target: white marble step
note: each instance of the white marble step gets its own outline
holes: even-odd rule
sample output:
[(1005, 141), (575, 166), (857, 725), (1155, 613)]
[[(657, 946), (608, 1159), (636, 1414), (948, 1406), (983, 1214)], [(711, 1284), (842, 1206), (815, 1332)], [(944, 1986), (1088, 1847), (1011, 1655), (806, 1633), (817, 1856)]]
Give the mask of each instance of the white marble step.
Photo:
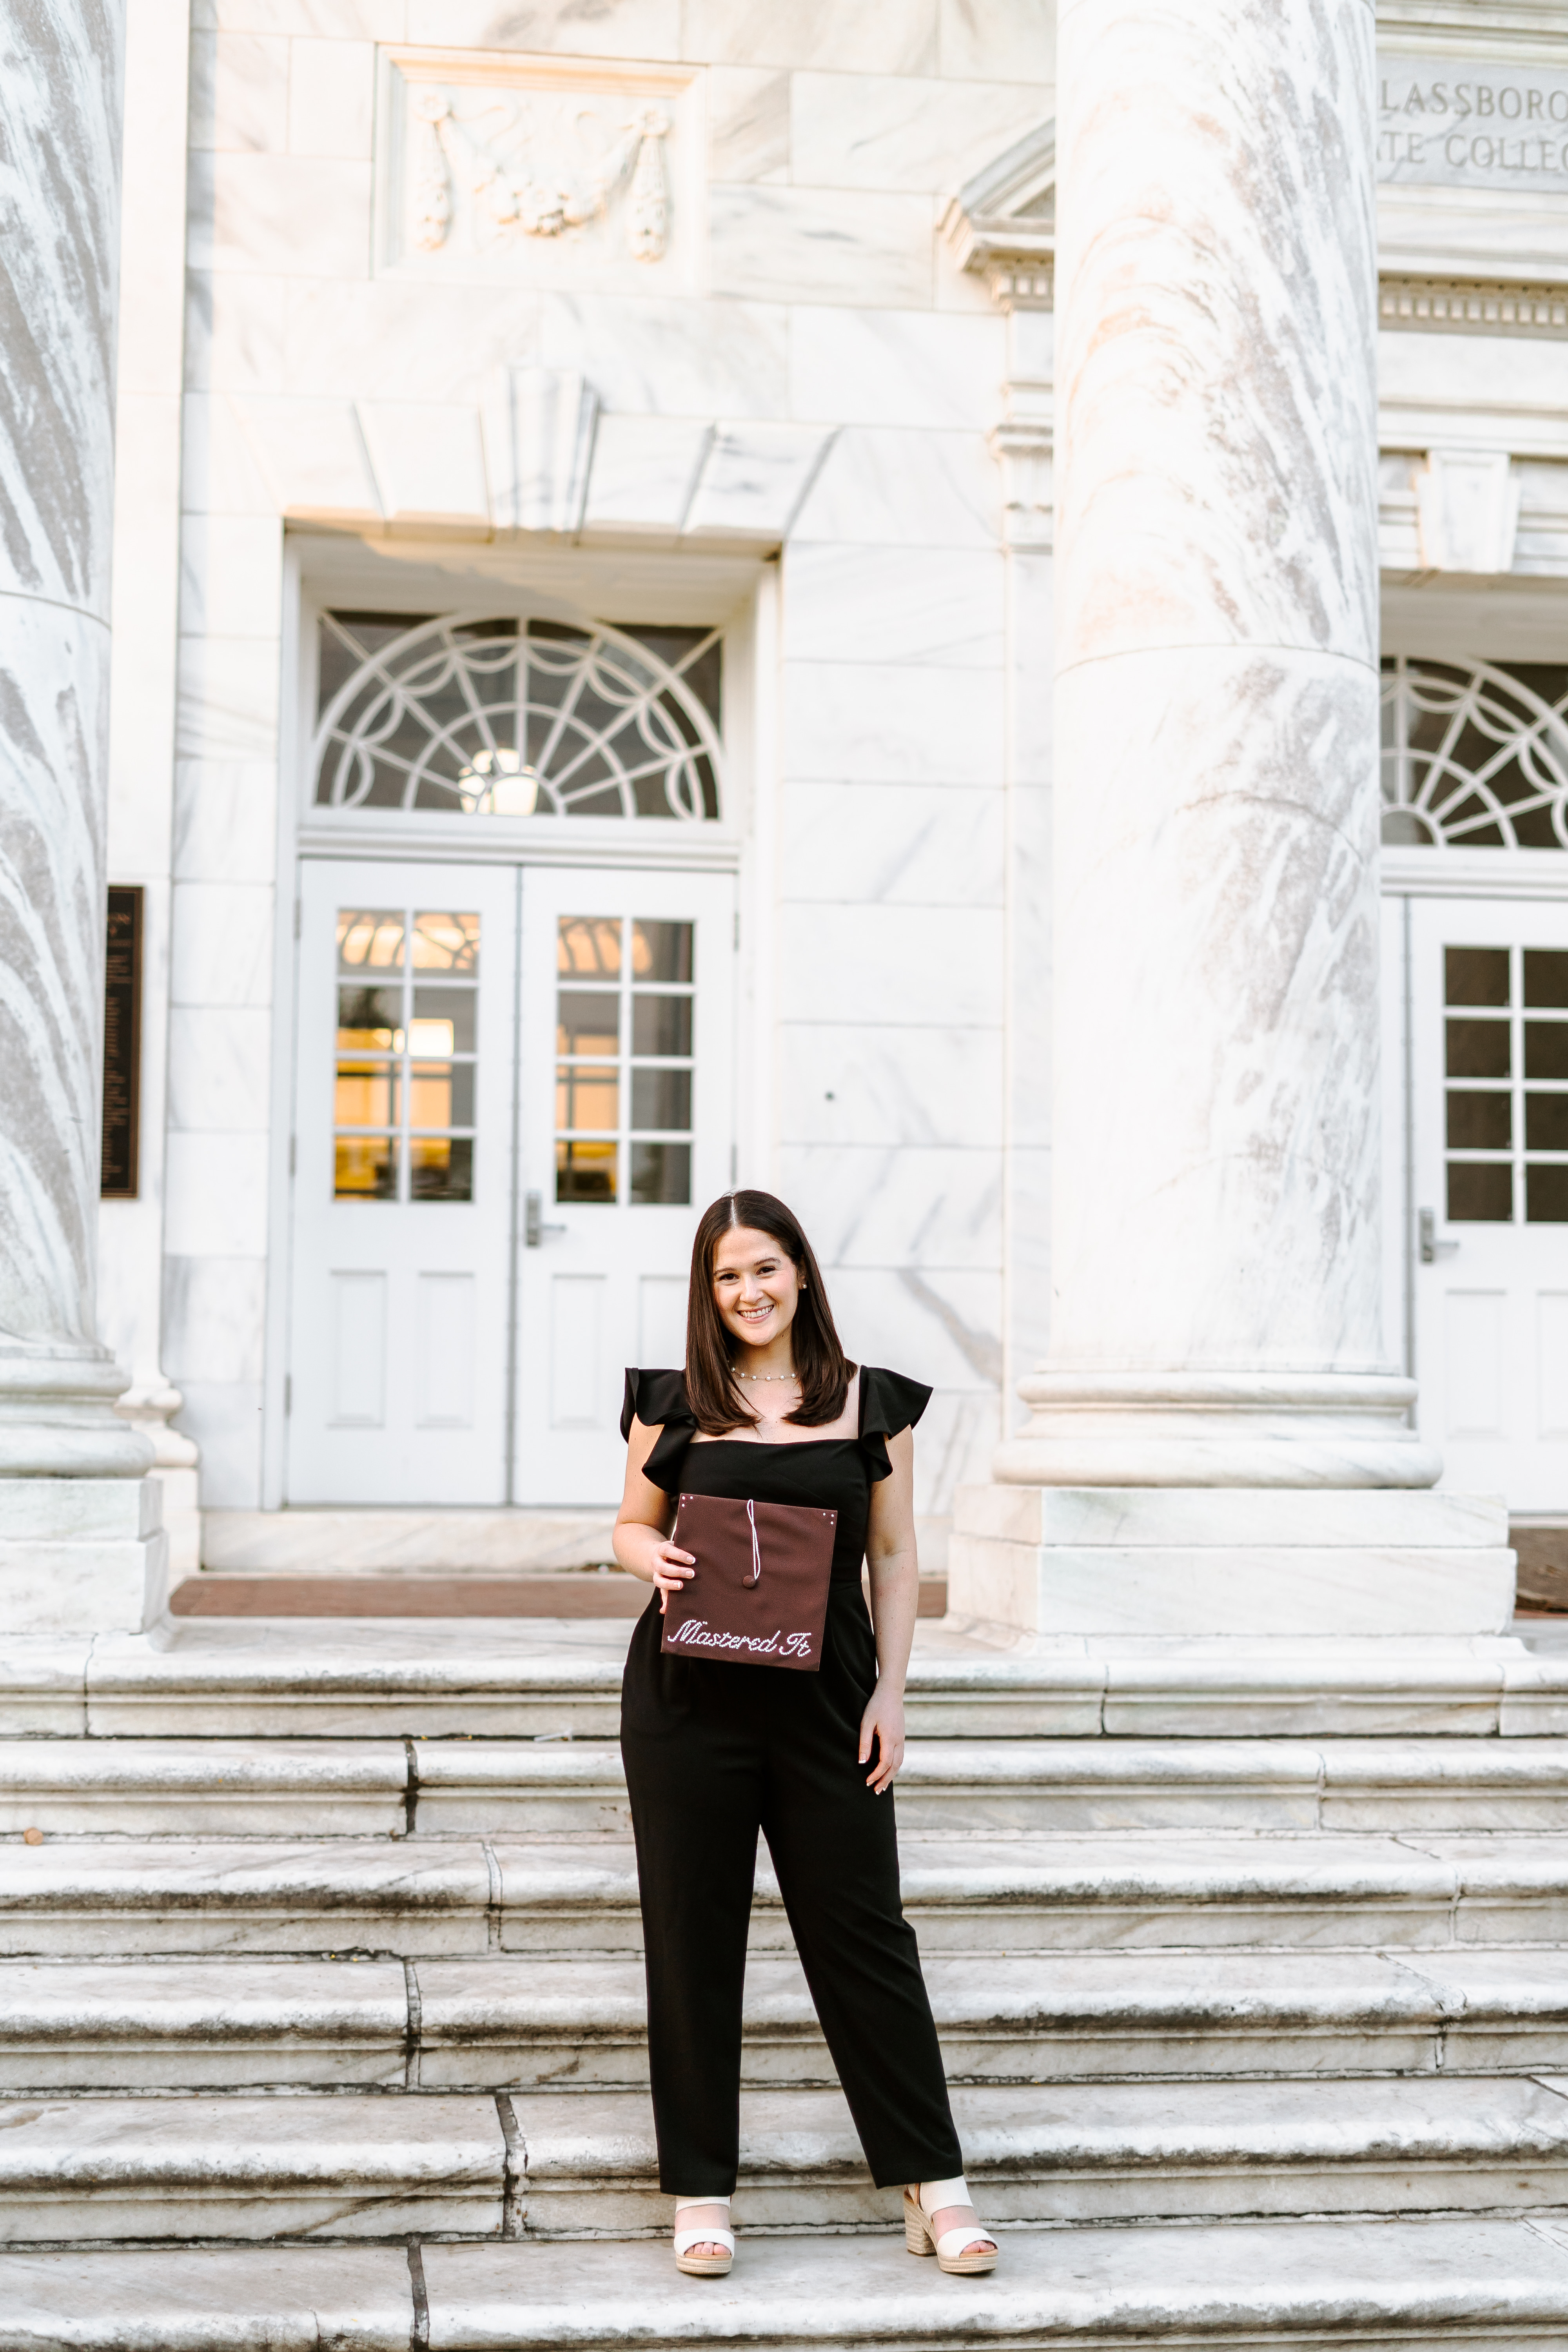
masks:
[[(906, 1832), (1152, 1830), (1197, 1825), (1266, 1830), (1553, 1830), (1568, 1819), (1568, 1742), (1556, 1739), (1110, 1740), (953, 1739), (910, 1742), (898, 1790), (898, 1816)], [(0, 1834), (33, 1827), (59, 1835), (464, 1835), (625, 1833), (630, 1822), (619, 1748), (615, 1741), (541, 1738), (514, 1740), (182, 1739), (110, 1738), (0, 1740)]]
[[(11, 1639), (0, 1664), (0, 1735), (185, 1736), (528, 1736), (555, 1731), (604, 1738), (617, 1730), (620, 1671), (631, 1625), (615, 1621), (184, 1621), (146, 1635)], [(910, 1727), (914, 1737), (1286, 1736), (1460, 1734), (1480, 1737), (1552, 1735), (1568, 1729), (1568, 1655), (1510, 1637), (1385, 1641), (1040, 1640), (1028, 1650), (1002, 1648), (945, 1620), (918, 1624), (910, 1680)]]
[[(415, 1962), (286, 1960), (0, 1961), (0, 2089), (20, 2092), (331, 2086), (466, 2090), (638, 2085), (647, 2080), (644, 1983), (639, 1960), (497, 1957)], [(1460, 1948), (1436, 1955), (1291, 1952), (929, 1956), (925, 1969), (951, 2080), (1016, 2083), (1145, 2076), (1525, 2072), (1568, 2068), (1568, 1955)], [(747, 1974), (743, 2074), (751, 2084), (823, 2084), (835, 2079), (801, 1970), (793, 1957), (752, 1956)]]
[[(1250, 1947), (1436, 1949), (1453, 1945), (1568, 1945), (1568, 1834), (1375, 1836), (1357, 1833), (1175, 1832), (954, 1840), (905, 1835), (900, 1845), (905, 1903), (927, 1953)], [(39, 1845), (0, 1840), (0, 1955), (79, 1957), (169, 1953), (377, 1953), (397, 1957), (637, 1952), (641, 1942), (634, 1857), (628, 1842), (399, 1840), (45, 1839)], [(757, 1953), (791, 1949), (788, 1927), (763, 1860), (750, 1942)]]
[[(897, 1790), (900, 1829), (912, 1834), (1034, 1831), (1148, 1830), (1198, 1825), (1267, 1830), (1558, 1829), (1568, 1820), (1568, 1743), (1557, 1739), (1117, 1740), (954, 1739), (910, 1742)], [(618, 1746), (603, 1741), (473, 1741), (411, 1742), (418, 1832), (600, 1832), (630, 1826)]]
[[(0, 2239), (9, 2243), (163, 2238), (377, 2237), (410, 2231), (472, 2235), (626, 2234), (668, 2228), (670, 2207), (657, 2187), (650, 2107), (643, 2093), (586, 2090), (478, 2097), (434, 2094), (246, 2095), (0, 2101)], [(997, 2222), (1549, 2210), (1568, 2204), (1568, 2076), (1228, 2081), (954, 2088), (953, 2107), (976, 2200)], [(883, 2224), (898, 2216), (898, 2194), (869, 2184), (843, 2096), (837, 2089), (764, 2089), (742, 2094), (742, 2166), (734, 2208), (742, 2226), (827, 2229)]]
[(613, 2242), (384, 2246), (177, 2247), (0, 2254), (0, 2352), (35, 2352), (67, 2343), (77, 2352), (517, 2352), (522, 2312), (531, 2352), (625, 2352), (626, 2346), (801, 2347), (835, 2352), (847, 2343), (912, 2352), (984, 2342), (998, 2352), (1035, 2352), (1045, 2342), (1076, 2352), (1167, 2344), (1247, 2352), (1398, 2344), (1408, 2352), (1471, 2346), (1512, 2352), (1568, 2338), (1568, 2231), (1545, 2218), (1387, 2221), (1328, 2221), (1003, 2231), (1000, 2267), (989, 2279), (951, 2280), (905, 2254), (900, 2235), (801, 2238), (743, 2236), (734, 2271), (722, 2281), (681, 2278), (661, 2243)]

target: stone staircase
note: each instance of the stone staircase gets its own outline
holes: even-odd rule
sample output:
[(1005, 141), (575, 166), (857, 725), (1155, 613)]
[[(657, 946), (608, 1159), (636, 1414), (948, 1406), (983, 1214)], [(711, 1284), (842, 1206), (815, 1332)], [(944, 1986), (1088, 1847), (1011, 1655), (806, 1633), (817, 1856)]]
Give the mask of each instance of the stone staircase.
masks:
[(642, 2344), (1562, 2345), (1568, 2331), (1568, 1649), (1509, 1640), (1418, 1643), (1058, 1643), (1022, 1656), (931, 1623), (918, 1637), (900, 1808), (907, 1907), (918, 1926), (976, 2197), (1005, 2237), (994, 2280), (947, 2281), (903, 2254), (895, 2198), (868, 2183), (770, 1879), (761, 1874), (747, 1996), (741, 2260), (726, 2283), (679, 2280), (661, 2242), (669, 2210), (654, 2185), (636, 1886), (614, 1728), (624, 1623), (282, 1624), (195, 1620), (156, 1636), (11, 1642), (0, 1665), (0, 2346), (199, 2352)]

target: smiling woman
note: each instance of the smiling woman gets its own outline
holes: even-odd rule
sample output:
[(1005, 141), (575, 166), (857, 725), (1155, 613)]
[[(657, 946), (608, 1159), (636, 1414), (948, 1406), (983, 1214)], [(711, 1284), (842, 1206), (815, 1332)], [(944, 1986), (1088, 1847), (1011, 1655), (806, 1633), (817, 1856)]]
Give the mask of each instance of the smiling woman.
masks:
[[(743, 1190), (715, 1201), (700, 1220), (692, 1253), (685, 1372), (628, 1370), (623, 1424), (629, 1457), (615, 1547), (621, 1564), (657, 1590), (632, 1638), (623, 1685), (622, 1746), (637, 1841), (648, 1987), (650, 2065), (662, 2187), (677, 2200), (676, 2262), (693, 2275), (727, 2272), (734, 2253), (727, 2206), (737, 2178), (742, 1999), (758, 1829), (765, 1834), (817, 2011), (877, 2184), (904, 2187), (907, 2245), (952, 2271), (990, 2271), (997, 2257), (971, 2205), (913, 1930), (902, 1916), (891, 1786), (904, 1755), (903, 1691), (917, 1600), (911, 1435), (931, 1392), (917, 1383), (845, 1358), (815, 1255), (792, 1212), (766, 1192)], [(739, 1581), (759, 1584), (766, 1545), (817, 1538), (826, 1582), (819, 1667), (794, 1672), (764, 1638), (736, 1656), (671, 1654), (660, 1621), (697, 1572), (697, 1556), (673, 1538), (677, 1503), (709, 1497), (739, 1508), (700, 1516), (751, 1528)], [(729, 1562), (704, 1551), (702, 1572), (721, 1591)], [(871, 1614), (861, 1591), (862, 1563), (869, 1564)]]

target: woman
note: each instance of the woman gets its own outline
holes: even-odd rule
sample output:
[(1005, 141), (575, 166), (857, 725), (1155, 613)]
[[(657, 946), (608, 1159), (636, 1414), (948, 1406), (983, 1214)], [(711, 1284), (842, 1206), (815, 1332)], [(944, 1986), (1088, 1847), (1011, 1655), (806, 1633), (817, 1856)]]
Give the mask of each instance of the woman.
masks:
[[(629, 1461), (614, 1548), (623, 1567), (658, 1590), (633, 1633), (623, 1685), (622, 1745), (637, 1841), (648, 1989), (650, 2063), (662, 2189), (675, 2196), (677, 2266), (695, 2275), (727, 2273), (734, 2254), (728, 2205), (737, 2177), (742, 1985), (758, 1826), (764, 1832), (814, 2001), (877, 2185), (903, 2184), (907, 2245), (954, 2272), (991, 2271), (997, 2257), (971, 2205), (913, 1931), (901, 1913), (891, 1785), (904, 1756), (903, 1688), (917, 1602), (911, 1434), (931, 1391), (908, 1380), (846, 1361), (813, 1253), (793, 1214), (771, 1194), (746, 1190), (721, 1198), (702, 1216), (692, 1252), (686, 1371), (628, 1371), (624, 1424)], [(838, 1515), (819, 1672), (661, 1654), (661, 1614), (693, 1572), (694, 1557), (669, 1541), (680, 1492), (834, 1509)], [(861, 1591), (861, 1558), (869, 1560), (873, 1629)]]

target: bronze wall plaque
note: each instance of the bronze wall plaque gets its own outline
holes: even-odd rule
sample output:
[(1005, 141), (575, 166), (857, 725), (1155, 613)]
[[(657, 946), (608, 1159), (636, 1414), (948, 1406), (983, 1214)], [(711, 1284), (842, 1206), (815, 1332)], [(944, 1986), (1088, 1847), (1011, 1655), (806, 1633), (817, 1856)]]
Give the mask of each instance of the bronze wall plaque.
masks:
[(139, 1101), (143, 893), (140, 887), (110, 886), (108, 899), (100, 1196), (106, 1199), (137, 1198), (139, 1173)]

